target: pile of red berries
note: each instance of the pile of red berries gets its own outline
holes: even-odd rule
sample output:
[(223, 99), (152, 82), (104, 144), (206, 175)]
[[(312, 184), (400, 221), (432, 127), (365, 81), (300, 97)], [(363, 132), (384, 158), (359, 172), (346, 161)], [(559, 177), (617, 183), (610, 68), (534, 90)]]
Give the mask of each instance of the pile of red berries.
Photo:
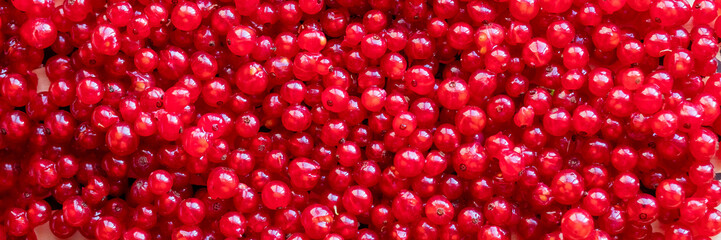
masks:
[(0, 3), (0, 239), (35, 239), (34, 227), (47, 223), (52, 233), (63, 239), (77, 232), (90, 239), (286, 239), (293, 240), (456, 239), (592, 239), (707, 239), (721, 232), (721, 182), (716, 180), (712, 162), (719, 153), (721, 78), (718, 68), (721, 0), (497, 0), (99, 0), (13, 0)]

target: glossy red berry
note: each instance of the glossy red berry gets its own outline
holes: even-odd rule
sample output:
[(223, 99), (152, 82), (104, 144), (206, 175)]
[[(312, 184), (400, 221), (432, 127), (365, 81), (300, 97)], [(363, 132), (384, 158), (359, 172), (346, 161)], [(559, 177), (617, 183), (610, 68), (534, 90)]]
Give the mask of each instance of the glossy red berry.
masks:
[(228, 199), (234, 197), (237, 193), (237, 187), (239, 182), (238, 178), (236, 174), (232, 169), (223, 167), (217, 167), (211, 171), (208, 177), (208, 195), (212, 198)]
[(331, 209), (326, 206), (319, 204), (310, 205), (304, 209), (301, 215), (301, 223), (304, 229), (305, 229), (309, 236), (315, 239), (319, 239), (326, 235), (330, 233), (332, 224), (334, 220), (332, 214)]
[(537, 38), (531, 40), (524, 46), (522, 54), (524, 62), (531, 67), (542, 67), (549, 63), (552, 57), (552, 48), (546, 40), (541, 38)]
[(590, 2), (561, 0), (459, 1), (455, 0), (283, 1), (86, 1), (14, 0), (0, 4), (2, 53), (0, 75), (0, 201), (4, 207), (0, 238), (48, 238), (32, 230), (47, 222), (53, 235), (65, 239), (78, 232), (91, 239), (467, 239), (608, 239), (707, 239), (721, 232), (721, 215), (713, 208), (721, 202), (721, 185), (715, 179), (714, 162), (719, 154), (721, 73), (716, 75), (719, 31), (718, 3), (710, 0), (602, 0)]
[(551, 185), (551, 188), (553, 195), (559, 203), (566, 204), (570, 205), (580, 200), (582, 196), (584, 186), (583, 182), (583, 178), (577, 172), (570, 170), (565, 170), (555, 175)]
[(54, 23), (50, 19), (44, 18), (35, 18), (29, 20), (22, 24), (20, 28), (20, 35), (24, 41), (34, 48), (43, 49), (49, 47), (56, 41), (57, 37), (57, 29)]
[(182, 2), (175, 6), (171, 12), (170, 19), (174, 26), (179, 29), (185, 31), (190, 31), (196, 29), (200, 24), (203, 16), (201, 16), (201, 11), (196, 3), (190, 2)]
[(593, 230), (594, 222), (593, 217), (589, 213), (582, 209), (574, 208), (565, 212), (561, 221), (561, 230), (563, 235), (571, 239), (585, 239), (590, 236), (590, 235)]
[(276, 181), (272, 181), (264, 186), (261, 194), (261, 198), (264, 206), (270, 209), (280, 209), (286, 207), (290, 203), (291, 199), (291, 188), (284, 183)]
[(656, 199), (654, 197), (647, 194), (640, 194), (630, 199), (626, 210), (630, 221), (634, 222), (643, 223), (649, 223), (654, 221), (658, 216), (659, 210)]
[(139, 136), (134, 132), (132, 127), (128, 123), (121, 122), (114, 125), (109, 128), (106, 134), (106, 143), (109, 149), (115, 154), (122, 156), (128, 155), (134, 152), (138, 148), (139, 142)]
[(201, 222), (205, 217), (206, 213), (205, 204), (200, 200), (196, 198), (189, 198), (182, 201), (178, 207), (177, 215), (179, 219), (183, 224), (190, 225), (196, 225)]
[(470, 97), (467, 83), (461, 79), (457, 78), (450, 78), (443, 81), (440, 85), (437, 93), (440, 104), (445, 107), (451, 109), (459, 109), (463, 106), (468, 102)]
[(257, 36), (255, 30), (249, 27), (240, 25), (234, 27), (228, 32), (227, 39), (227, 45), (229, 49), (233, 54), (241, 56), (251, 53), (255, 44)]

